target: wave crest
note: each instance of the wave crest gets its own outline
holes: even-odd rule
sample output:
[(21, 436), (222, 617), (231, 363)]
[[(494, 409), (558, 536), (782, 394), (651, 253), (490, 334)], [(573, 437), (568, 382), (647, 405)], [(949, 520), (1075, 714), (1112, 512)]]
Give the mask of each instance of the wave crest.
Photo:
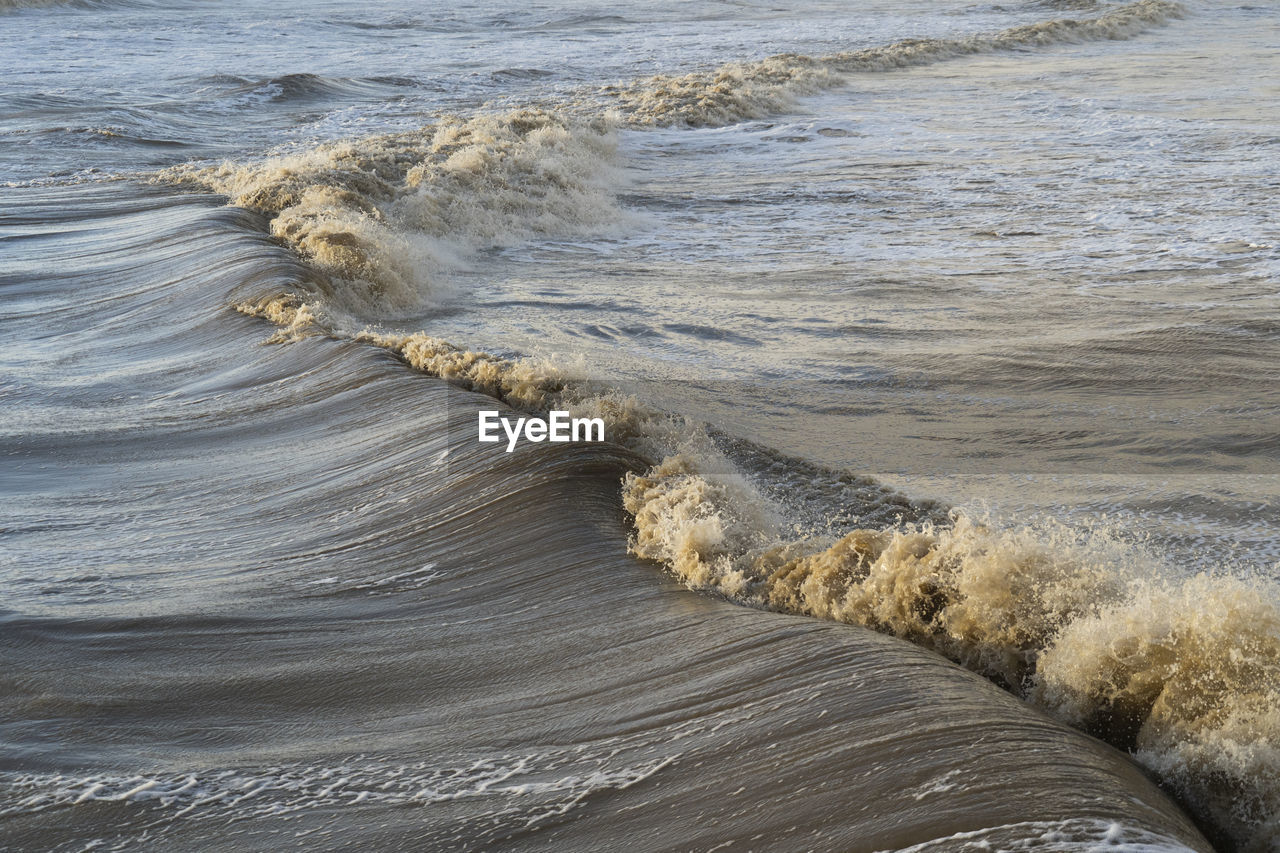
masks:
[(1272, 591), (1242, 579), (1201, 574), (1177, 585), (1140, 587), (1131, 598), (1066, 625), (1040, 658), (1033, 700), (1058, 718), (1136, 751), (1139, 760), (1217, 826), (1247, 828), (1255, 843), (1245, 849), (1267, 849), (1260, 839), (1280, 837), (1280, 664), (1280, 614)]
[(614, 195), (616, 138), (608, 121), (581, 122), (544, 110), (522, 110), (505, 114), (445, 119), (422, 130), (319, 145), (301, 152), (251, 164), (225, 163), (215, 167), (183, 166), (161, 172), (160, 181), (196, 185), (230, 196), (233, 204), (270, 215), (270, 232), (334, 278), (321, 294), (332, 307), (367, 319), (441, 300), (450, 293), (446, 273), (461, 266), (479, 248), (512, 244), (536, 236), (591, 232), (622, 217)]
[(949, 528), (925, 524), (854, 530), (835, 540), (786, 538), (770, 527), (762, 499), (742, 478), (706, 473), (697, 460), (678, 455), (624, 482), (624, 504), (635, 520), (632, 553), (661, 563), (690, 587), (712, 591), (751, 606), (864, 626), (926, 646), (993, 680), (1061, 720), (1130, 751), (1205, 822), (1226, 832), (1242, 850), (1266, 850), (1280, 819), (1280, 637), (1280, 597), (1272, 584), (1203, 574), (1180, 580), (1123, 571), (1122, 563), (1096, 545), (1072, 541), (1069, 531), (1005, 530), (957, 514)]
[(1182, 6), (1172, 0), (1139, 0), (1086, 19), (1058, 19), (1014, 27), (992, 34), (951, 38), (907, 39), (883, 46), (819, 57), (783, 53), (754, 63), (729, 63), (715, 70), (678, 75), (658, 75), (626, 85), (605, 88), (604, 93), (620, 101), (623, 112), (634, 122), (644, 125), (705, 127), (720, 126), (784, 111), (792, 106), (796, 98), (841, 85), (851, 73), (883, 71), (936, 62), (967, 55), (1076, 42), (1126, 39), (1185, 14)]

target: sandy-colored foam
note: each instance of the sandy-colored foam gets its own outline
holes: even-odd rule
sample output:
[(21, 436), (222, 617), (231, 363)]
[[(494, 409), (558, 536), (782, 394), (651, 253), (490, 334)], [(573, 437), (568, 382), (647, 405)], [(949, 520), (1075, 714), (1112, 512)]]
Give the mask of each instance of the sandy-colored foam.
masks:
[(713, 70), (677, 75), (660, 75), (605, 89), (605, 94), (617, 99), (625, 115), (633, 122), (652, 125), (720, 126), (774, 114), (791, 108), (799, 97), (844, 84), (851, 74), (890, 70), (942, 61), (960, 56), (1075, 42), (1127, 39), (1184, 14), (1182, 6), (1171, 0), (1139, 0), (1087, 18), (1063, 18), (1010, 28), (996, 33), (952, 38), (910, 39), (872, 48), (817, 57), (795, 54), (780, 54), (755, 62), (732, 62)]
[(183, 166), (161, 172), (160, 180), (199, 185), (229, 196), (233, 204), (269, 215), (271, 232), (330, 277), (322, 296), (328, 307), (369, 320), (440, 301), (449, 296), (448, 272), (460, 266), (476, 249), (505, 245), (540, 236), (593, 232), (621, 217), (616, 201), (615, 134), (607, 121), (575, 122), (549, 111), (524, 110), (504, 114), (446, 119), (420, 130), (319, 145), (297, 153), (248, 164), (226, 163), (212, 167)]

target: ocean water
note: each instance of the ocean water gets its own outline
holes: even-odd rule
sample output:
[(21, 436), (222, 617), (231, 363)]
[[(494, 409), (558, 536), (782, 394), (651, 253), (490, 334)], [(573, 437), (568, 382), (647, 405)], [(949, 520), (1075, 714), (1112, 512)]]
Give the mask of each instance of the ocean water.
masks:
[[(118, 0), (0, 3), (0, 745), (0, 850), (1280, 850), (1280, 246), (1273, 205), (1280, 188), (1280, 16), (1274, 6), (1205, 0), (796, 3), (708, 2), (460, 4)], [(535, 416), (555, 408), (605, 420), (608, 443), (479, 444), (478, 411)]]

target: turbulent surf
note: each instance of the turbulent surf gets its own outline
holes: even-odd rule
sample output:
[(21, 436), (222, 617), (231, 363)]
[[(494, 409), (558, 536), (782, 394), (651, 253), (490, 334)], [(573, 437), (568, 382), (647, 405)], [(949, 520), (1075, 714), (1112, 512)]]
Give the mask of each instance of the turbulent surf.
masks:
[[(995, 849), (1274, 850), (1280, 830), (1280, 549), (1276, 545), (1280, 342), (1269, 159), (1280, 115), (1258, 106), (1274, 25), (1261, 10), (1144, 0), (995, 6), (822, 3), (800, 12), (686, 4), (518, 11), (481, 4), (428, 13), (410, 4), (304, 12), (269, 39), (254, 8), (113, 4), (8, 7), (10, 64), (30, 77), (0, 97), (4, 166), (4, 497), (5, 758), (0, 761), (0, 831), (13, 849), (491, 849)], [(536, 418), (553, 409), (604, 420), (608, 443), (497, 448), (475, 442), (477, 413), (498, 404)], [(164, 15), (193, 58), (181, 72), (142, 36)], [(87, 33), (104, 65), (73, 81), (74, 31)]]

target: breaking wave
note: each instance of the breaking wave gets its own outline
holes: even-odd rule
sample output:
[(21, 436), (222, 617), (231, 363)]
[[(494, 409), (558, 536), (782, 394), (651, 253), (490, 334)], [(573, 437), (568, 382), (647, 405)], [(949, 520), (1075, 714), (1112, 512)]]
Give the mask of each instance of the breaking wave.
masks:
[[(320, 310), (319, 298), (331, 322), (336, 312), (369, 321), (444, 301), (452, 295), (448, 273), (463, 267), (476, 250), (514, 244), (537, 237), (597, 234), (626, 220), (616, 195), (624, 179), (617, 151), (619, 126), (678, 124), (701, 126), (725, 124), (786, 109), (795, 97), (842, 83), (850, 72), (886, 70), (967, 54), (1076, 41), (1128, 37), (1183, 13), (1172, 0), (1139, 0), (1089, 19), (1061, 19), (1007, 29), (993, 35), (900, 41), (886, 46), (816, 58), (790, 54), (678, 77), (656, 77), (606, 91), (621, 103), (622, 110), (582, 114), (581, 104), (443, 119), (422, 129), (326, 143), (257, 162), (178, 166), (160, 173), (161, 182), (199, 186), (229, 196), (233, 204), (269, 215), (271, 233), (331, 277), (310, 295), (309, 311)], [(292, 75), (271, 81), (305, 92), (323, 84), (311, 75)]]
[(608, 120), (581, 122), (544, 110), (522, 110), (505, 114), (445, 119), (421, 130), (325, 144), (258, 163), (176, 167), (160, 174), (160, 181), (198, 185), (229, 196), (233, 204), (271, 216), (270, 232), (331, 277), (321, 294), (329, 307), (367, 319), (438, 302), (449, 296), (448, 271), (460, 267), (476, 249), (512, 244), (539, 236), (595, 232), (623, 217), (614, 193), (620, 175), (615, 163), (616, 135)]
[(1130, 751), (1199, 817), (1245, 850), (1263, 850), (1276, 833), (1280, 799), (1280, 619), (1280, 596), (1270, 582), (1204, 574), (1184, 579), (1126, 570), (1126, 555), (1068, 530), (1003, 529), (957, 513), (948, 527), (925, 524), (853, 530), (833, 542), (780, 536), (764, 500), (745, 478), (707, 473), (698, 459), (679, 454), (624, 482), (624, 503), (634, 519), (633, 553), (661, 563), (687, 584), (756, 607), (861, 625), (926, 646), (993, 680), (1061, 720)]
[[(632, 554), (659, 563), (688, 586), (758, 608), (859, 625), (925, 646), (994, 681), (1052, 716), (1129, 751), (1200, 819), (1244, 850), (1266, 850), (1280, 812), (1280, 611), (1280, 595), (1272, 583), (1223, 575), (1167, 576), (1135, 561), (1129, 545), (1064, 527), (1010, 529), (954, 511), (947, 522), (906, 521), (829, 536), (795, 537), (793, 519), (725, 455), (703, 427), (570, 375), (554, 365), (534, 359), (507, 359), (450, 345), (424, 333), (397, 335), (365, 331), (354, 339), (387, 349), (414, 368), (537, 414), (553, 407), (605, 420), (609, 438), (655, 463), (623, 480), (623, 504), (633, 518)], [(901, 496), (884, 488), (865, 491), (854, 515), (912, 517)], [(303, 335), (315, 326), (302, 305), (278, 304), (265, 309), (246, 308)]]
[(992, 34), (947, 38), (908, 39), (873, 48), (818, 57), (784, 53), (760, 61), (728, 63), (716, 69), (682, 75), (661, 75), (604, 90), (619, 101), (624, 112), (636, 123), (655, 125), (718, 126), (762, 117), (792, 108), (796, 98), (843, 84), (849, 74), (889, 70), (932, 63), (961, 56), (1076, 42), (1126, 39), (1185, 14), (1182, 6), (1172, 0), (1140, 0), (1085, 19), (1059, 19), (1014, 27)]
[[(659, 563), (684, 583), (754, 607), (859, 625), (925, 646), (998, 683), (1055, 717), (1128, 750), (1201, 819), (1244, 850), (1264, 850), (1280, 825), (1280, 594), (1266, 582), (1203, 574), (1188, 578), (1130, 569), (1124, 548), (1065, 529), (1010, 529), (955, 512), (944, 524), (899, 512), (900, 521), (829, 536), (795, 537), (785, 512), (724, 454), (704, 429), (538, 360), (505, 358), (457, 347), (423, 332), (403, 335), (365, 329), (341, 334), (390, 351), (415, 369), (536, 413), (554, 407), (605, 418), (611, 439), (649, 460), (650, 468), (623, 480), (624, 505), (634, 520), (633, 554)], [(449, 297), (448, 272), (480, 248), (599, 230), (622, 221), (616, 120), (539, 109), (443, 120), (422, 130), (333, 143), (251, 164), (182, 167), (162, 173), (160, 180), (208, 188), (268, 217), (270, 231), (324, 273), (313, 291), (263, 294), (236, 307), (280, 326), (273, 342), (336, 332), (336, 317), (374, 319)], [(915, 40), (818, 58), (786, 55), (679, 77), (655, 77), (608, 91), (635, 124), (723, 124), (784, 109), (795, 96), (842, 83), (850, 73), (901, 68), (961, 55), (1076, 41), (1125, 38), (1182, 13), (1170, 0), (1141, 0), (1084, 20), (1060, 19), (967, 38)], [(903, 499), (886, 491), (853, 515), (890, 518)]]

